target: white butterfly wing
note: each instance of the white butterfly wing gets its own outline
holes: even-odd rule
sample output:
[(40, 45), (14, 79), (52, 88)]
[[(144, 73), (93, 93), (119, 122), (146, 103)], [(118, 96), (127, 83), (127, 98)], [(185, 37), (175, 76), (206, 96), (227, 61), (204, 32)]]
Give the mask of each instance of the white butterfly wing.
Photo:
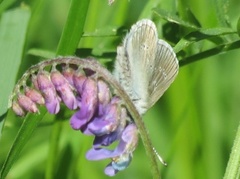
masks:
[(169, 86), (173, 80), (175, 75), (174, 69), (178, 71), (178, 65), (175, 54), (170, 46), (165, 42), (158, 39), (157, 31), (155, 26), (153, 22), (145, 19), (140, 21), (133, 25), (130, 31), (124, 39), (123, 46), (119, 46), (117, 50), (117, 58), (115, 64), (115, 68), (114, 75), (133, 101), (136, 107), (140, 114), (144, 114), (159, 98)]
[(153, 64), (152, 62), (153, 68), (149, 70), (149, 74), (151, 74), (150, 78), (151, 80), (149, 83), (148, 87), (149, 97), (149, 108), (152, 107), (169, 87), (176, 77), (178, 73), (179, 67), (178, 61), (174, 52), (172, 48), (168, 43), (164, 41), (159, 39), (157, 43), (157, 50), (155, 58)]

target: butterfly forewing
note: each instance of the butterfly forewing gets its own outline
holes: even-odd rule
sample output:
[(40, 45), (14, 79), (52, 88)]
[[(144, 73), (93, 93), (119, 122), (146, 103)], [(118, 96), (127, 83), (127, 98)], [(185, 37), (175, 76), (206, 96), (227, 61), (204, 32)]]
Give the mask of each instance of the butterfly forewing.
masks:
[(139, 112), (142, 114), (148, 109), (148, 103), (149, 95), (147, 87), (149, 83), (149, 75), (146, 70), (150, 68), (152, 62), (154, 61), (155, 55), (157, 48), (157, 40), (158, 42), (156, 27), (151, 21), (147, 20), (142, 20), (132, 27), (130, 33), (126, 37), (124, 41), (124, 46), (129, 63), (129, 67), (131, 75), (131, 82), (132, 96), (130, 96)]

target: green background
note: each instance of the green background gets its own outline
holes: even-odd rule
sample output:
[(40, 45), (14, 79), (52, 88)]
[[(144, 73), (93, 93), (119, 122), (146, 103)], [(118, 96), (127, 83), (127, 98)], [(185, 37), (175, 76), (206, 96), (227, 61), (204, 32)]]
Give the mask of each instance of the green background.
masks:
[[(116, 48), (121, 42), (127, 32), (136, 21), (143, 18), (150, 18), (157, 22), (159, 37), (167, 41), (173, 46), (194, 29), (187, 28), (182, 24), (178, 25), (168, 22), (169, 18), (166, 14), (160, 15), (156, 13), (159, 9), (163, 9), (167, 12), (176, 15), (185, 22), (189, 22), (204, 29), (213, 29), (217, 33), (217, 28), (229, 28), (233, 30), (233, 34), (224, 36), (221, 42), (217, 37), (223, 37), (222, 34), (195, 42), (190, 46), (182, 48), (177, 55), (180, 61), (199, 54), (198, 61), (180, 67), (179, 73), (175, 81), (153, 108), (148, 111), (144, 117), (145, 122), (154, 146), (168, 164), (167, 168), (159, 163), (162, 178), (169, 179), (218, 179), (223, 177), (225, 172), (239, 123), (240, 113), (240, 50), (226, 51), (222, 49), (216, 52), (217, 55), (208, 54), (204, 57), (201, 52), (225, 43), (239, 40), (237, 33), (237, 24), (239, 15), (240, 0), (175, 0), (117, 0), (109, 7), (107, 0), (92, 0), (89, 4), (82, 37), (79, 43), (76, 53), (79, 57), (93, 56), (98, 59), (111, 70), (116, 53)], [(70, 0), (28, 0), (24, 1), (6, 0), (0, 4), (0, 91), (0, 113), (1, 119), (0, 128), (4, 127), (1, 134), (0, 147), (0, 167), (2, 166), (22, 122), (21, 118), (15, 116), (10, 109), (7, 114), (8, 98), (16, 82), (22, 75), (27, 68), (43, 59), (53, 57), (56, 53), (60, 38), (69, 13)], [(64, 119), (59, 130), (60, 135), (56, 140), (59, 146), (57, 151), (51, 153), (51, 146), (54, 140), (53, 133), (55, 127), (52, 123), (54, 116), (47, 114), (43, 116), (43, 122), (39, 125), (9, 172), (8, 178), (81, 178), (101, 179), (110, 178), (102, 172), (109, 161), (86, 161), (85, 156), (86, 151), (90, 149), (93, 138), (72, 130), (67, 119), (69, 115), (60, 114), (55, 117)], [(133, 179), (138, 178), (145, 179), (152, 178), (149, 163), (143, 146), (140, 141), (134, 155), (133, 160), (129, 167), (116, 175), (115, 179), (129, 178)], [(54, 159), (54, 175), (50, 177), (46, 173), (50, 158)], [(78, 6), (73, 9), (78, 11)], [(62, 111), (67, 110), (63, 106)]]

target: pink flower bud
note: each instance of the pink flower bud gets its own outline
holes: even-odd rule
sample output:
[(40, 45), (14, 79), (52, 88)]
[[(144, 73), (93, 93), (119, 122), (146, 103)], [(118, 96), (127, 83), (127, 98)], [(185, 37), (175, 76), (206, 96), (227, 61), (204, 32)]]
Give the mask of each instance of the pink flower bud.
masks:
[(72, 90), (70, 85), (66, 79), (64, 77), (59, 71), (54, 71), (52, 72), (51, 73), (51, 80), (55, 87), (55, 88), (60, 95), (61, 98), (65, 104), (69, 109), (76, 109), (77, 107), (77, 101)]
[(65, 78), (69, 83), (72, 87), (73, 85), (74, 87), (73, 76), (75, 72), (72, 68), (68, 67), (65, 67), (62, 72), (62, 73)]
[(39, 89), (42, 93), (44, 97), (45, 101), (46, 108), (48, 109), (49, 113), (55, 114), (59, 112), (60, 108), (60, 99), (57, 94), (54, 86), (51, 81), (48, 73), (41, 71), (43, 72), (39, 72), (37, 76), (37, 81)]
[(38, 104), (42, 104), (41, 105), (45, 103), (44, 99), (40, 93), (34, 89), (33, 89), (26, 87), (25, 91), (25, 95), (28, 97), (34, 102)]
[(12, 106), (13, 111), (19, 116), (24, 116), (25, 114), (24, 110), (22, 109), (16, 101), (13, 101)]
[(76, 71), (73, 77), (73, 82), (74, 86), (80, 95), (82, 94), (83, 90), (83, 85), (84, 83), (87, 79), (87, 77), (80, 72), (78, 71)]
[(26, 111), (34, 113), (38, 112), (38, 109), (35, 103), (28, 97), (24, 95), (20, 94), (18, 97), (18, 102), (19, 106), (25, 110)]

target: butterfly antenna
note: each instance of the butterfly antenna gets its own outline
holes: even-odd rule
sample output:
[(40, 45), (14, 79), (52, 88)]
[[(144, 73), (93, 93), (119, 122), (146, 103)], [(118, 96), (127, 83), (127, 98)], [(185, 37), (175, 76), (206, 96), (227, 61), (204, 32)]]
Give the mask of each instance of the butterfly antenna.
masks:
[(167, 166), (167, 164), (159, 154), (153, 146), (153, 150), (155, 154), (161, 163), (165, 166)]

